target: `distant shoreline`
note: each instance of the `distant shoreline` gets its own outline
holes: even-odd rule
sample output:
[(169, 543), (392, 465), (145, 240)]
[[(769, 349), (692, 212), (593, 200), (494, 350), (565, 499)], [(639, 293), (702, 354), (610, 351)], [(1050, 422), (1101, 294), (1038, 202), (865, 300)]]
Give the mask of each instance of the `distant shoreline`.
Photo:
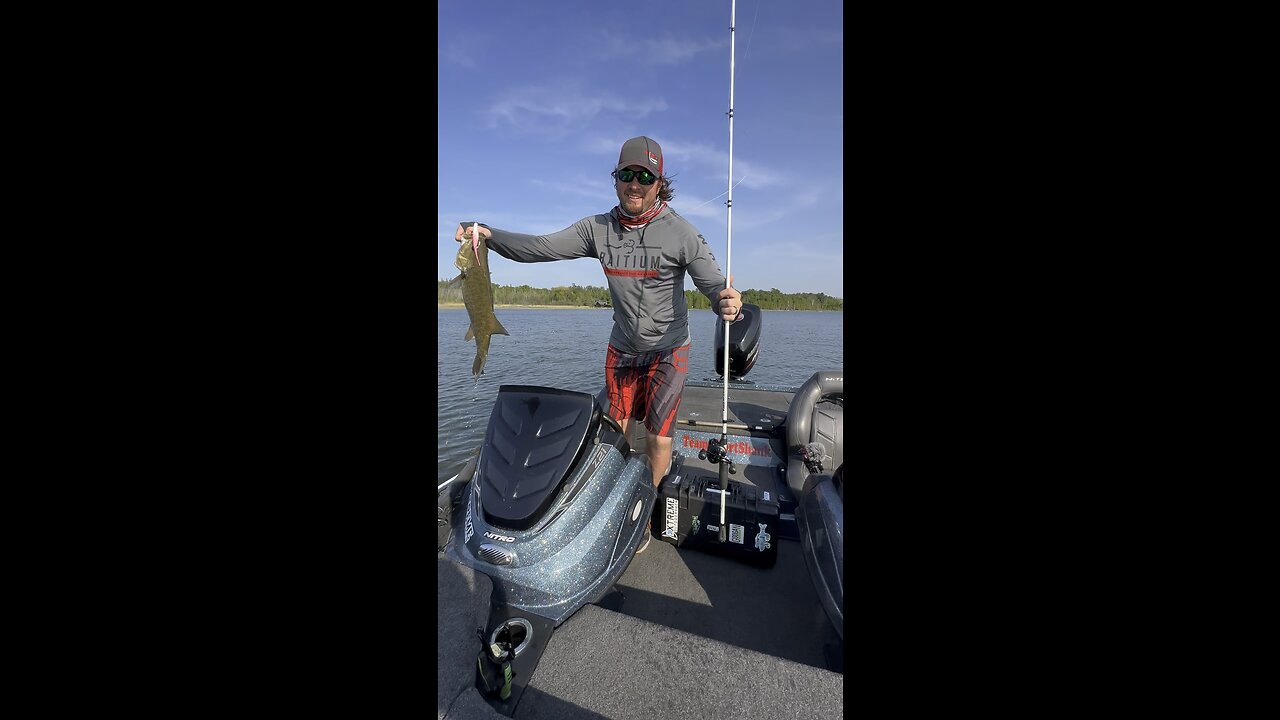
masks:
[[(535, 305), (513, 304), (495, 304), (495, 308), (539, 309), (592, 309), (611, 310), (611, 307), (601, 307), (565, 305)], [(438, 308), (465, 308), (464, 304), (460, 303), (438, 303)]]
[[(511, 304), (496, 304), (494, 308), (509, 309), (580, 309), (603, 310), (612, 310), (612, 307), (601, 307), (566, 305), (533, 305)], [(463, 303), (438, 303), (438, 309), (461, 309), (465, 307)], [(843, 310), (815, 310), (803, 310), (802, 312), (843, 312)], [(702, 311), (710, 311), (709, 307), (708, 308), (692, 309), (693, 312)], [(768, 312), (790, 312), (793, 310), (768, 310)]]

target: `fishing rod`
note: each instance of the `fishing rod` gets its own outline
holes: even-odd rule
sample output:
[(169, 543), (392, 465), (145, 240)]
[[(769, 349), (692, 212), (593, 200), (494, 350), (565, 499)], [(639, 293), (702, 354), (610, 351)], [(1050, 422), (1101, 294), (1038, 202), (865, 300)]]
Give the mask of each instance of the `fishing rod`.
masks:
[[(728, 116), (729, 139), (728, 152), (727, 227), (726, 250), (726, 288), (730, 287), (731, 278), (732, 218), (733, 117), (736, 5), (736, 0), (731, 0), (731, 23), (729, 28), (731, 37), (730, 70), (730, 86)], [(724, 321), (724, 340), (723, 375), (724, 385), (723, 394), (721, 448), (727, 447), (729, 372), (730, 340), (730, 321)], [(720, 507), (719, 528), (719, 541), (724, 544), (727, 538), (726, 517), (726, 499), (729, 492), (728, 470), (729, 464), (726, 451), (725, 456), (719, 464)]]

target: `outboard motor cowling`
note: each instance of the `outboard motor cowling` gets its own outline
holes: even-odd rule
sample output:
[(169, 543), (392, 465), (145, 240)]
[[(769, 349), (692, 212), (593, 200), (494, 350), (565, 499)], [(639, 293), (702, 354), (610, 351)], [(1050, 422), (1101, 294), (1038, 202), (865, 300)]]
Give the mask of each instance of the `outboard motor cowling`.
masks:
[[(731, 380), (736, 380), (746, 376), (753, 366), (759, 350), (762, 324), (762, 315), (759, 305), (744, 303), (741, 310), (744, 318), (729, 325), (729, 371)], [(725, 339), (724, 320), (716, 317), (714, 355), (715, 359), (714, 370), (718, 373), (723, 373)]]
[(561, 484), (598, 430), (602, 413), (593, 396), (579, 392), (536, 386), (504, 385), (500, 387), (483, 445), (488, 451), (479, 467), (477, 476), (485, 518), (493, 525), (504, 529), (525, 530), (535, 524), (551, 504)]
[(554, 628), (584, 604), (600, 601), (627, 567), (644, 535), (656, 494), (646, 457), (633, 457), (624, 435), (593, 395), (547, 387), (502, 385), (499, 391), (472, 481), (467, 486), (453, 520), (452, 536), (444, 550), (447, 558), (490, 576), (495, 604), (548, 620)]

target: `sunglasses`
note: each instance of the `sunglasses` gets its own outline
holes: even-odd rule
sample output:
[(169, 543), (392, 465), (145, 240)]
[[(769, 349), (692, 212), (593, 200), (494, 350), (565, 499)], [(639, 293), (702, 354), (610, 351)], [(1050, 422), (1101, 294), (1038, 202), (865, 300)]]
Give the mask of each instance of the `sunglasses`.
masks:
[(633, 178), (638, 179), (638, 182), (643, 185), (652, 185), (658, 178), (647, 170), (636, 171), (629, 169), (623, 169), (615, 172), (614, 174), (617, 180), (626, 183), (631, 182)]

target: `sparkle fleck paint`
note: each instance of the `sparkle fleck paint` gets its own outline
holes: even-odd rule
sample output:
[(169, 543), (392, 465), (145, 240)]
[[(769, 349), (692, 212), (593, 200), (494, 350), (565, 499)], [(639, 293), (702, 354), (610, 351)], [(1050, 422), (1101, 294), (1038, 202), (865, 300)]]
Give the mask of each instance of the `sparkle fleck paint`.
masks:
[[(557, 626), (584, 604), (602, 598), (625, 569), (642, 537), (655, 495), (647, 463), (637, 457), (627, 461), (614, 446), (599, 446), (594, 452), (605, 453), (601, 463), (583, 462), (561, 486), (553, 508), (564, 501), (567, 491), (579, 481), (586, 482), (559, 516), (544, 526), (537, 525), (524, 531), (491, 526), (485, 518), (476, 491), (465, 494), (475, 532), (469, 542), (458, 528), (445, 553), (452, 560), (488, 575), (494, 581), (495, 600), (549, 619)], [(485, 532), (499, 533), (516, 539), (503, 547), (516, 556), (510, 565), (496, 566), (477, 557)], [(643, 510), (635, 522), (629, 518), (637, 497), (643, 501)]]

